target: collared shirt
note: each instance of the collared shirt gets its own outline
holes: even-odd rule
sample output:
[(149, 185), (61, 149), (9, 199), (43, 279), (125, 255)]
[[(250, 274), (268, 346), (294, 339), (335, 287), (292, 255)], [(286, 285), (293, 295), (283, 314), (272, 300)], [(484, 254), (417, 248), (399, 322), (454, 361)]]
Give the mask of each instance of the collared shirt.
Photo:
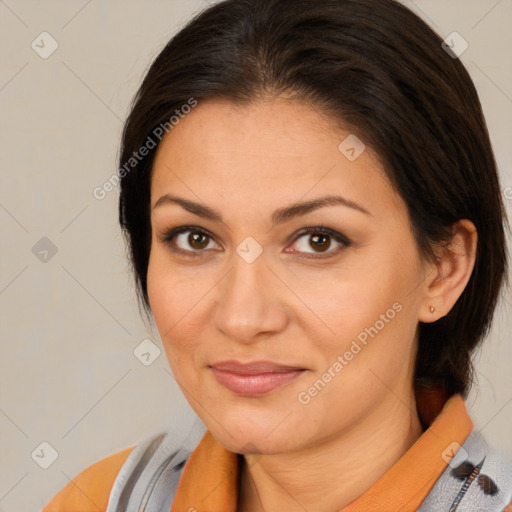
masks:
[[(403, 512), (416, 511), (433, 486), (439, 476), (446, 468), (455, 448), (463, 444), (473, 428), (473, 424), (466, 410), (465, 403), (459, 393), (448, 399), (441, 411), (430, 426), (406, 453), (383, 475), (358, 498), (339, 512), (389, 512), (394, 510)], [(192, 510), (214, 512), (235, 512), (238, 498), (238, 483), (240, 464), (238, 455), (229, 451), (217, 442), (208, 430), (201, 441), (191, 455), (183, 471), (171, 511), (176, 512), (187, 512)], [(421, 404), (432, 406), (432, 402)]]
[[(421, 391), (416, 389), (417, 410), (424, 432), (399, 460), (359, 497), (338, 512), (483, 512), (512, 512), (512, 460), (503, 454), (489, 449), (485, 440), (473, 427), (462, 396), (458, 394), (448, 397), (438, 390)], [(99, 461), (80, 473), (49, 502), (42, 512), (120, 512), (143, 511), (174, 512), (235, 512), (237, 507), (242, 456), (225, 449), (207, 429), (198, 444), (192, 449), (177, 445), (171, 434), (164, 432)]]

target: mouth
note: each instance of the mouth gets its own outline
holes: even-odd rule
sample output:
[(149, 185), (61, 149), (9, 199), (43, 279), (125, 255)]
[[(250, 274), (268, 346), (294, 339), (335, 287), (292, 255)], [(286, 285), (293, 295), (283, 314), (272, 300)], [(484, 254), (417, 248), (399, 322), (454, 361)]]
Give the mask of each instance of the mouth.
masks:
[(269, 361), (257, 361), (245, 364), (240, 363), (236, 361), (224, 361), (209, 366), (218, 383), (236, 394), (247, 397), (264, 395), (294, 380), (304, 373), (307, 369), (279, 364)]

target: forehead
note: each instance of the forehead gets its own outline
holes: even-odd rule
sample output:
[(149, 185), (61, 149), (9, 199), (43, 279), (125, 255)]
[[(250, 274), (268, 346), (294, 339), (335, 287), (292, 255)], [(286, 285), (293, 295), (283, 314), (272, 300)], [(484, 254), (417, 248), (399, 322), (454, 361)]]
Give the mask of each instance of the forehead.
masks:
[(386, 177), (376, 154), (340, 124), (312, 107), (283, 98), (275, 98), (240, 106), (221, 100), (209, 100), (201, 102), (166, 134), (159, 146), (154, 162), (151, 186), (152, 206), (161, 194), (178, 192), (193, 200), (201, 200), (228, 207), (227, 201), (238, 206), (258, 205), (264, 207), (269, 200), (276, 205), (292, 203), (301, 199), (311, 199), (327, 193), (338, 193), (369, 207), (378, 198), (384, 208), (396, 208), (400, 203)]

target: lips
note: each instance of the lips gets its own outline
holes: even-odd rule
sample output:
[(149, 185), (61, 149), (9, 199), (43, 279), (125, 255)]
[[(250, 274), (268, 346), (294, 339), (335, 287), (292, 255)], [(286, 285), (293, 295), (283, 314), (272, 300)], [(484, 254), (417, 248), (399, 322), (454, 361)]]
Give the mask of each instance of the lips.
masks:
[(257, 361), (249, 363), (240, 363), (233, 360), (231, 361), (227, 361), (216, 363), (211, 366), (216, 369), (241, 374), (256, 374), (276, 372), (282, 372), (299, 370), (303, 370), (303, 368), (278, 364), (270, 361)]
[(284, 365), (270, 361), (255, 361), (248, 363), (242, 363), (231, 360), (213, 364), (210, 368), (218, 383), (236, 394), (244, 396), (259, 396), (270, 392), (277, 388), (289, 383), (301, 375), (307, 369), (292, 366)]

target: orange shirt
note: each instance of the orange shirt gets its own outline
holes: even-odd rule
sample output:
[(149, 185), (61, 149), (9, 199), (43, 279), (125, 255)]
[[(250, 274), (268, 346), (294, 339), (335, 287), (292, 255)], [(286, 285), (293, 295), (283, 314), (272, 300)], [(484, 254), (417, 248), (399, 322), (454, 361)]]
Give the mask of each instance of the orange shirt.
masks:
[[(459, 445), (463, 444), (473, 428), (473, 424), (466, 410), (465, 403), (461, 395), (457, 394), (448, 398), (437, 392), (417, 393), (417, 406), (420, 417), (426, 425), (430, 425), (412, 447), (382, 476), (358, 498), (339, 512), (387, 512), (391, 510), (416, 511), (443, 471)], [(216, 441), (210, 432), (206, 432), (190, 456), (183, 470), (174, 501), (170, 512), (236, 512), (239, 466), (237, 454), (230, 452)], [(105, 511), (114, 480), (134, 446), (103, 459), (83, 471), (49, 502), (42, 512), (92, 512)]]
[[(461, 395), (454, 395), (446, 403), (442, 411), (431, 425), (410, 449), (377, 481), (364, 494), (339, 512), (389, 512), (396, 509), (402, 512), (416, 511), (419, 506), (447, 465), (447, 454), (443, 459), (442, 455), (455, 441), (461, 446), (473, 428), (473, 423), (468, 415)], [(205, 511), (212, 512), (235, 512), (237, 502), (238, 456), (227, 450), (215, 440), (208, 430), (199, 444), (189, 458), (180, 481), (171, 512)]]
[(87, 468), (74, 478), (46, 505), (41, 512), (105, 512), (108, 502), (111, 490), (118, 473), (134, 447), (133, 446), (109, 456), (95, 463)]

